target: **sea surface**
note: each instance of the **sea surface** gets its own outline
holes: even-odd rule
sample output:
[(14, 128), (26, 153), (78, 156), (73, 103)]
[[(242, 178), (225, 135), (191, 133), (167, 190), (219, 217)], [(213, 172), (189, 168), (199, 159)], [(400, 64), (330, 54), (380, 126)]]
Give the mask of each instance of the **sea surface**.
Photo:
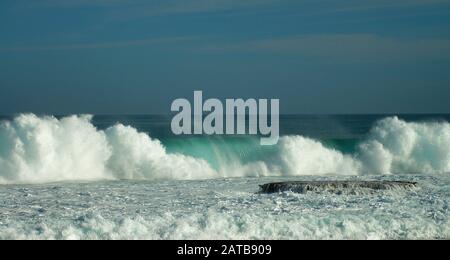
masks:
[[(276, 146), (261, 146), (259, 136), (175, 136), (170, 132), (170, 116), (48, 116), (25, 114), (0, 117), (0, 229), (0, 239), (450, 239), (449, 207), (450, 185), (450, 115), (285, 115), (280, 118), (280, 140)], [(326, 190), (301, 194), (290, 192), (263, 194), (259, 192), (259, 185), (271, 182), (288, 180), (397, 180), (418, 182), (417, 188), (380, 191), (360, 190), (334, 192)]]

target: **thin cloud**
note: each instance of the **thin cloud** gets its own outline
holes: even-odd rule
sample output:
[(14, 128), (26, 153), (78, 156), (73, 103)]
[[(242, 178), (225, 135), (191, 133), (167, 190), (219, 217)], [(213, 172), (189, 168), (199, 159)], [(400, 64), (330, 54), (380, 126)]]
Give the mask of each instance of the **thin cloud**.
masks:
[(379, 8), (387, 8), (402, 7), (432, 5), (449, 4), (450, 0), (403, 0), (399, 1), (385, 0), (349, 0), (345, 1), (327, 0), (320, 1), (310, 0), (157, 0), (153, 1), (145, 0), (44, 0), (32, 3), (36, 6), (70, 7), (77, 6), (91, 6), (114, 7), (122, 8), (128, 6), (135, 7), (146, 10), (151, 14), (164, 13), (178, 13), (199, 12), (224, 10), (255, 7), (286, 6), (311, 6), (318, 5), (323, 11), (338, 10), (359, 10)]
[[(117, 19), (133, 19), (147, 17), (174, 15), (198, 13), (206, 13), (227, 11), (250, 10), (265, 8), (269, 8), (278, 4), (280, 4), (275, 0), (196, 0), (187, 0), (183, 1), (169, 0), (161, 2), (152, 2), (151, 4), (147, 3), (140, 5), (131, 6), (127, 9), (113, 10), (109, 13), (110, 17)], [(294, 0), (285, 0), (285, 5), (294, 2)]]
[(140, 46), (153, 45), (175, 43), (185, 43), (194, 40), (200, 37), (173, 37), (171, 38), (160, 38), (137, 40), (124, 41), (110, 42), (94, 43), (80, 44), (73, 44), (57, 45), (32, 47), (28, 46), (22, 47), (4, 48), (0, 48), (0, 52), (26, 52), (49, 51), (67, 51), (71, 50), (94, 49), (114, 48), (127, 47)]
[[(161, 12), (173, 13), (186, 12), (192, 12), (229, 9), (235, 8), (255, 6), (259, 6), (279, 2), (275, 0), (159, 0), (155, 1), (141, 0), (45, 0), (34, 4), (34, 6), (59, 7), (91, 6), (110, 7), (117, 7), (122, 8), (128, 6), (135, 7), (156, 13)], [(294, 0), (285, 0), (286, 3), (290, 2), (294, 2)]]
[(318, 34), (314, 35), (288, 37), (284, 38), (266, 39), (223, 45), (218, 44), (206, 47), (206, 50), (217, 52), (257, 52), (285, 54), (299, 55), (306, 58), (323, 59), (345, 61), (371, 62), (378, 61), (417, 60), (442, 59), (450, 60), (450, 39), (405, 39), (386, 37), (370, 34)]
[(401, 1), (383, 0), (373, 0), (357, 1), (354, 0), (350, 1), (342, 1), (333, 8), (325, 9), (320, 13), (347, 12), (368, 11), (366, 10), (381, 9), (404, 8), (426, 6), (437, 6), (446, 4), (450, 4), (450, 0), (405, 0)]
[(145, 3), (147, 1), (139, 0), (42, 0), (40, 1), (32, 1), (35, 3), (31, 3), (32, 6), (39, 7), (39, 6), (44, 7), (66, 7), (87, 6), (93, 6), (104, 7), (113, 6), (111, 7), (118, 6), (141, 4)]
[(63, 8), (86, 7), (95, 7), (102, 11), (102, 18), (107, 21), (140, 19), (146, 17), (165, 16), (198, 13), (207, 13), (229, 11), (259, 11), (263, 10), (267, 11), (274, 10), (278, 8), (286, 8), (294, 10), (303, 15), (313, 16), (318, 15), (325, 15), (329, 13), (346, 12), (360, 12), (375, 9), (407, 8), (421, 6), (437, 6), (445, 4), (450, 4), (450, 0), (404, 0), (400, 1), (384, 0), (345, 0), (347, 1), (325, 0), (320, 1), (314, 0), (156, 0), (152, 1), (148, 0), (44, 0), (38, 1), (25, 2), (30, 7)]

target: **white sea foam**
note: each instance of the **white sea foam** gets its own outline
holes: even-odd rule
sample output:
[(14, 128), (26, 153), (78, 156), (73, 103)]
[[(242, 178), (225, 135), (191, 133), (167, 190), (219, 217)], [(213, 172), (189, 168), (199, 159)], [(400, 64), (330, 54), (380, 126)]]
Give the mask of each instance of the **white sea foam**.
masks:
[(299, 136), (284, 137), (281, 142), (281, 149), (280, 156), (286, 171), (291, 175), (341, 174), (351, 175), (374, 174), (441, 174), (450, 172), (450, 124), (445, 122), (412, 123), (403, 121), (396, 117), (391, 117), (379, 121), (370, 132), (366, 140), (360, 143), (355, 154), (347, 155), (339, 151), (323, 146), (320, 142)]
[(145, 179), (149, 180), (160, 179), (179, 179), (183, 180), (212, 178), (217, 177), (217, 172), (210, 167), (206, 161), (178, 154), (168, 154), (163, 146), (159, 141), (151, 139), (147, 134), (140, 133), (134, 128), (121, 125), (117, 125), (106, 130), (105, 134), (108, 141), (110, 150), (112, 155), (107, 162), (106, 167), (115, 178), (124, 179)]
[(41, 117), (31, 114), (17, 116), (13, 121), (6, 121), (0, 124), (0, 183), (40, 183), (62, 181), (86, 180), (123, 179), (149, 180), (174, 179), (183, 180), (228, 177), (316, 175), (329, 174), (355, 175), (370, 174), (398, 174), (415, 173), (438, 174), (450, 172), (450, 124), (443, 122), (414, 123), (406, 122), (395, 117), (387, 118), (378, 122), (365, 140), (361, 142), (354, 154), (345, 154), (340, 151), (327, 147), (318, 141), (300, 136), (286, 136), (281, 138), (276, 156), (269, 158), (262, 158), (258, 161), (242, 163), (237, 160), (232, 162), (222, 162), (218, 169), (214, 169), (207, 161), (185, 155), (168, 153), (161, 143), (144, 133), (140, 133), (134, 128), (118, 124), (103, 131), (95, 128), (91, 122), (91, 116), (74, 116), (58, 119), (51, 117)]
[(0, 127), (0, 182), (5, 183), (36, 182), (46, 182), (68, 180), (89, 180), (111, 178), (107, 174), (106, 164), (111, 155), (106, 135), (102, 132), (96, 130), (90, 122), (91, 116), (73, 116), (58, 120), (52, 117), (39, 117), (31, 115), (22, 115), (9, 122), (3, 122)]
[(216, 177), (217, 173), (208, 165), (206, 161), (177, 154), (168, 154), (158, 140), (151, 139), (148, 135), (138, 132), (133, 128), (124, 126), (119, 124), (111, 127), (104, 131), (97, 130), (90, 122), (91, 116), (71, 116), (59, 120), (53, 117), (39, 117), (29, 114), (20, 116), (9, 122), (3, 122), (0, 128), (0, 183), (36, 183), (79, 180), (124, 179), (200, 179)]
[(61, 183), (26, 185), (0, 185), (0, 199), (2, 206), (0, 217), (0, 239), (246, 239), (448, 239), (450, 235), (449, 199), (450, 176), (445, 175), (433, 176), (379, 176), (306, 176), (305, 180), (394, 180), (400, 179), (420, 182), (420, 190), (399, 190), (379, 191), (375, 193), (336, 194), (327, 192), (261, 194), (257, 192), (259, 184), (290, 179), (285, 177), (239, 178), (213, 180), (148, 182), (144, 181), (106, 181), (81, 183)]
[(283, 166), (283, 172), (288, 173), (288, 175), (309, 175), (332, 174), (354, 175), (358, 174), (361, 167), (362, 167), (359, 161), (348, 155), (345, 155), (339, 151), (326, 147), (319, 142), (311, 139), (300, 136), (283, 137), (280, 143), (280, 151), (279, 156)]
[(136, 217), (126, 218), (116, 221), (99, 216), (95, 216), (63, 225), (56, 223), (43, 223), (37, 226), (18, 223), (6, 228), (0, 228), (0, 239), (27, 239), (90, 240), (131, 240), (135, 239), (170, 240), (197, 239), (213, 240), (220, 239), (244, 240), (253, 239), (318, 239), (322, 240), (335, 239), (356, 239), (369, 240), (392, 239), (445, 239), (450, 237), (450, 227), (447, 223), (440, 225), (426, 219), (418, 218), (392, 218), (388, 216), (361, 216), (350, 213), (341, 215), (321, 216), (307, 214), (293, 215), (280, 215), (268, 214), (264, 215), (250, 214), (225, 214), (214, 211), (210, 211), (203, 214), (192, 214), (181, 217), (168, 213), (150, 218)]
[(368, 140), (360, 145), (358, 157), (364, 164), (366, 170), (370, 173), (388, 174), (417, 173), (437, 174), (450, 172), (450, 124), (445, 122), (409, 123), (401, 120), (396, 117), (391, 117), (378, 122), (371, 132)]

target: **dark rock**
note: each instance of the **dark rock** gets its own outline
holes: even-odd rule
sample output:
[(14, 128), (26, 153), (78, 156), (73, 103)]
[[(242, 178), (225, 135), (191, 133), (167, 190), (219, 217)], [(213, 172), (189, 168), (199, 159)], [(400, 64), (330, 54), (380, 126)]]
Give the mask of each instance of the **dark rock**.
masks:
[(417, 186), (417, 182), (395, 181), (291, 181), (287, 182), (269, 183), (260, 186), (262, 193), (273, 193), (289, 191), (299, 193), (306, 193), (310, 191), (316, 192), (327, 191), (338, 193), (342, 193), (346, 192), (353, 193), (357, 193), (357, 191), (372, 191), (385, 190), (408, 189), (412, 189)]

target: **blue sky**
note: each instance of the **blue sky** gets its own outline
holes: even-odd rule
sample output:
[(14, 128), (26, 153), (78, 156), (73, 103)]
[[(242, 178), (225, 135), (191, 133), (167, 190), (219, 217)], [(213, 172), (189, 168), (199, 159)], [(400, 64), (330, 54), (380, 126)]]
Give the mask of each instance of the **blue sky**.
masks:
[(97, 114), (123, 114), (168, 113), (173, 99), (192, 96), (194, 90), (203, 90), (206, 97), (280, 98), (282, 113), (450, 113), (450, 0), (215, 0), (134, 0), (1, 0), (0, 5), (0, 109), (0, 114), (28, 112), (54, 114), (92, 113)]

